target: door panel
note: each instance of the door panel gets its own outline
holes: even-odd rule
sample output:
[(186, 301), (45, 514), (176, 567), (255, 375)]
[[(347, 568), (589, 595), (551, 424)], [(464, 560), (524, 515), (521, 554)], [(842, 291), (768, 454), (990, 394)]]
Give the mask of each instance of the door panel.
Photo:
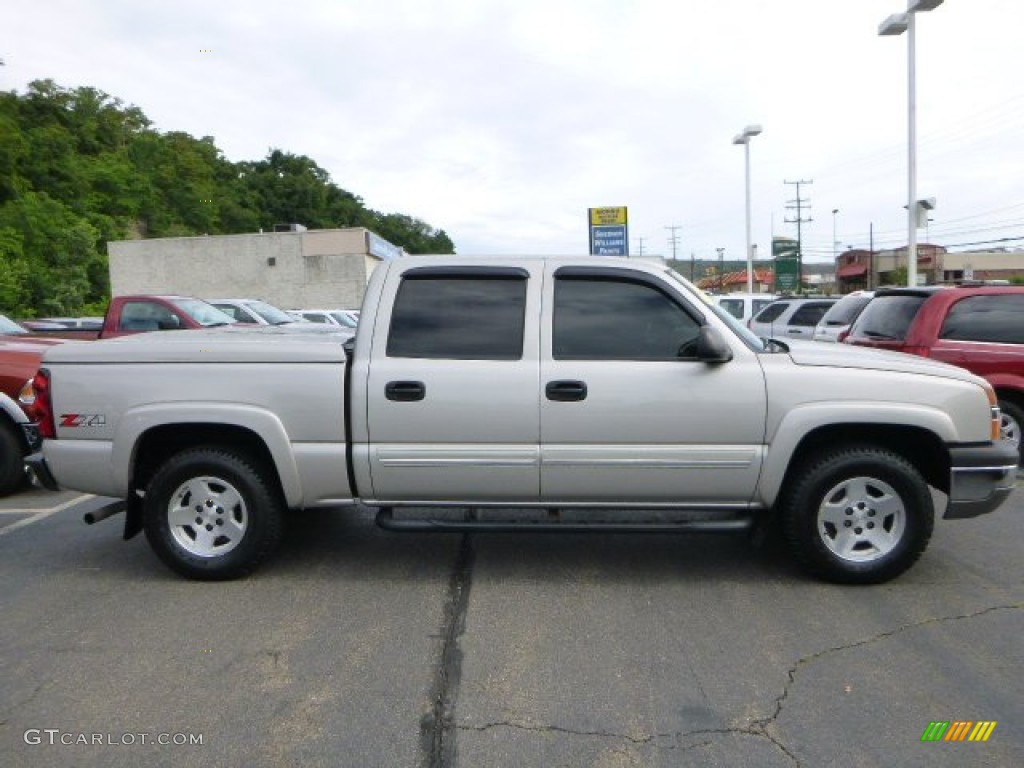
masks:
[[(378, 319), (368, 381), (369, 456), (374, 498), (387, 501), (536, 500), (539, 492), (539, 371), (538, 348), (539, 285), (531, 289), (531, 270), (408, 270), (395, 290), (392, 315)], [(543, 276), (537, 267), (536, 282)]]
[[(596, 273), (592, 280), (582, 273), (569, 277), (549, 276), (545, 293), (546, 312), (544, 327), (553, 324), (542, 340), (541, 387), (553, 382), (578, 382), (585, 385), (586, 398), (573, 401), (541, 399), (541, 497), (546, 501), (598, 502), (611, 498), (634, 503), (744, 504), (751, 499), (762, 462), (766, 401), (763, 373), (754, 353), (744, 346), (728, 364), (712, 365), (695, 360), (687, 343), (702, 323), (702, 314), (686, 305), (686, 299), (652, 285), (642, 286)], [(573, 334), (585, 327), (587, 340), (577, 345)], [(605, 344), (594, 344), (595, 334), (604, 335)]]

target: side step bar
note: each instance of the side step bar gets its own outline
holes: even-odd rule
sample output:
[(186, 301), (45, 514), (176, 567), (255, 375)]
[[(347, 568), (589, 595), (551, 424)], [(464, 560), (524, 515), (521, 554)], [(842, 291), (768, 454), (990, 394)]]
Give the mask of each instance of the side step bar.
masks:
[(376, 514), (376, 524), (383, 529), (398, 532), (481, 532), (504, 533), (583, 533), (596, 532), (609, 533), (726, 533), (747, 531), (753, 526), (754, 520), (751, 515), (720, 520), (702, 520), (665, 523), (573, 522), (569, 523), (495, 521), (438, 519), (430, 518), (395, 519), (392, 508), (381, 508)]

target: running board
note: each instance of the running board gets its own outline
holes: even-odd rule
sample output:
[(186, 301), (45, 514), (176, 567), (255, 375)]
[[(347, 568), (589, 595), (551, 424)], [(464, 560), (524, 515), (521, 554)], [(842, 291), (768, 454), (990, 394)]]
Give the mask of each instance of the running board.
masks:
[(398, 532), (480, 532), (503, 533), (587, 533), (594, 532), (609, 533), (727, 533), (747, 531), (753, 526), (754, 520), (751, 515), (723, 520), (702, 520), (661, 523), (578, 522), (560, 523), (526, 521), (518, 522), (503, 520), (496, 521), (425, 518), (395, 519), (391, 508), (382, 508), (376, 514), (376, 524), (382, 529)]

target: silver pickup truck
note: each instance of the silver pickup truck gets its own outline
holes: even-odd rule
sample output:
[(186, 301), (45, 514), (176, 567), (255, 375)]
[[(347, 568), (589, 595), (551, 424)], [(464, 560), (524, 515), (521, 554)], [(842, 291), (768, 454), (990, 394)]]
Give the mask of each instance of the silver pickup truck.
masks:
[[(412, 256), (379, 265), (368, 286), (355, 343), (269, 328), (153, 334), (49, 350), (34, 384), (45, 445), (28, 463), (43, 484), (124, 499), (91, 518), (124, 509), (126, 539), (142, 530), (161, 559), (179, 574), (198, 579), (226, 579), (248, 574), (273, 552), (289, 510), (362, 504), (378, 508), (377, 523), (392, 530), (522, 530), (735, 531), (778, 521), (800, 566), (817, 577), (845, 583), (876, 583), (895, 577), (916, 562), (930, 539), (935, 511), (930, 486), (946, 495), (945, 518), (971, 517), (995, 510), (1013, 489), (1018, 457), (1015, 448), (998, 440), (1000, 415), (991, 386), (964, 370), (913, 356), (810, 342), (776, 342), (756, 338), (673, 271), (659, 265), (604, 258), (447, 259)], [(522, 506), (548, 511), (525, 522), (506, 511)], [(449, 508), (425, 515), (405, 508)], [(451, 508), (468, 508), (466, 516), (453, 518)]]

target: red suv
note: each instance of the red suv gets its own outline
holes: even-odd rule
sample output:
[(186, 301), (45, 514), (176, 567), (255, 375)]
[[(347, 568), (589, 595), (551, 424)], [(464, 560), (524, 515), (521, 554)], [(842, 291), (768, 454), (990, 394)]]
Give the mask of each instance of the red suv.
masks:
[(852, 326), (845, 342), (921, 355), (965, 368), (987, 380), (996, 390), (1002, 414), (1002, 432), (1004, 438), (1014, 442), (1020, 448), (1024, 465), (1024, 325), (1024, 286), (972, 286), (944, 287), (933, 287), (880, 289)]

